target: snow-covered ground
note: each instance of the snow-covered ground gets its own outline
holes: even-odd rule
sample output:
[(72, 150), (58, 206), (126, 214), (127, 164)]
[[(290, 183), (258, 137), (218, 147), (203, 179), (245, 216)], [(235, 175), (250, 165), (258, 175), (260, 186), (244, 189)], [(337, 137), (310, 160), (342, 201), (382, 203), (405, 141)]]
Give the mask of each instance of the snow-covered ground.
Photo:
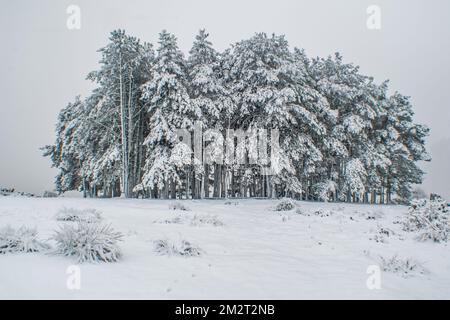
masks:
[[(450, 299), (450, 251), (448, 245), (413, 240), (414, 235), (401, 230), (401, 225), (397, 223), (407, 211), (407, 207), (333, 204), (297, 202), (298, 208), (287, 212), (272, 211), (278, 201), (262, 200), (233, 200), (228, 204), (223, 200), (181, 201), (190, 211), (168, 210), (173, 201), (164, 200), (87, 199), (2, 197), (0, 201), (0, 226), (19, 227), (23, 225), (36, 228), (41, 239), (49, 239), (60, 223), (54, 217), (62, 207), (75, 208), (95, 208), (101, 211), (105, 221), (125, 236), (120, 244), (123, 254), (122, 259), (115, 263), (84, 263), (79, 265), (81, 273), (81, 285), (79, 290), (71, 290), (67, 288), (68, 267), (76, 264), (76, 259), (45, 253), (20, 253), (0, 255), (0, 298), (63, 299), (294, 299), (336, 298), (343, 299)], [(396, 254), (400, 260), (409, 258), (420, 263), (419, 267), (410, 274), (381, 272), (381, 289), (369, 289), (366, 283), (370, 275), (367, 271), (370, 265), (380, 265), (381, 257), (390, 258)], [(199, 247), (203, 253), (200, 257), (161, 256), (154, 251), (154, 241), (163, 239), (176, 240), (184, 239)], [(223, 225), (204, 224), (192, 218), (196, 215), (201, 218), (207, 215), (216, 215)], [(161, 223), (180, 216), (180, 223)]]

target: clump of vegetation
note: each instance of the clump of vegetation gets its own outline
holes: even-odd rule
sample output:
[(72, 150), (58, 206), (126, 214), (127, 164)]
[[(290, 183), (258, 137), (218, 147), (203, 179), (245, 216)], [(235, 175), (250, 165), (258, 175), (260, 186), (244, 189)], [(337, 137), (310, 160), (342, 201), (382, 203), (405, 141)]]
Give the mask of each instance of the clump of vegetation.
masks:
[(169, 224), (183, 224), (186, 219), (187, 218), (183, 215), (182, 215), (179, 214), (174, 217), (168, 218), (163, 219), (154, 221), (154, 223)]
[(188, 241), (183, 239), (175, 242), (165, 239), (167, 240), (158, 240), (154, 242), (155, 248), (155, 252), (161, 255), (176, 256), (191, 257), (195, 256), (199, 256), (202, 254), (202, 250), (197, 246), (192, 244)]
[(296, 206), (295, 202), (292, 199), (288, 198), (284, 198), (280, 200), (279, 200), (274, 209), (276, 211), (288, 211), (293, 210)]
[(90, 208), (81, 210), (79, 209), (62, 207), (57, 213), (56, 218), (59, 221), (73, 222), (77, 222), (96, 223), (102, 220), (101, 212), (95, 209)]
[(198, 214), (200, 215), (195, 214), (190, 220), (190, 224), (194, 226), (205, 225), (219, 226), (223, 226), (225, 224), (220, 220), (219, 220), (217, 216), (213, 215), (204, 215)]
[(390, 238), (394, 236), (398, 237), (401, 241), (402, 240), (404, 239), (398, 235), (393, 230), (386, 227), (381, 227), (383, 226), (378, 225), (376, 233), (370, 238), (369, 239), (369, 240), (373, 240), (379, 243), (388, 243), (387, 238)]
[(223, 226), (224, 224), (217, 216), (213, 215), (197, 214), (193, 215), (185, 214), (178, 214), (173, 217), (155, 221), (155, 223), (172, 224), (189, 224), (193, 226), (209, 225), (216, 226)]
[(88, 262), (113, 262), (118, 261), (121, 256), (121, 251), (118, 242), (122, 240), (123, 235), (119, 232), (114, 231), (112, 227), (108, 225), (95, 224), (77, 221), (77, 224), (67, 224), (62, 226), (54, 234), (53, 239), (56, 243), (56, 249), (55, 253), (67, 256), (72, 256), (76, 258), (79, 263)]
[(320, 208), (320, 209), (315, 210), (313, 213), (315, 215), (321, 217), (329, 217), (333, 215), (334, 213), (332, 210), (328, 210)]
[(31, 193), (25, 192), (21, 192), (17, 191), (13, 188), (0, 188), (0, 195), (5, 196), (16, 196), (31, 197), (35, 197), (35, 195)]
[(235, 206), (239, 205), (239, 202), (237, 201), (228, 200), (223, 203), (226, 205), (230, 205), (231, 207), (231, 205)]
[(55, 192), (49, 191), (45, 191), (43, 195), (43, 198), (54, 198), (58, 197), (58, 194)]
[(404, 277), (408, 277), (414, 274), (424, 274), (428, 272), (419, 262), (414, 259), (410, 258), (402, 259), (395, 255), (393, 257), (387, 258), (380, 256), (380, 262), (382, 271), (389, 272), (399, 274)]
[(450, 236), (450, 211), (447, 204), (443, 199), (438, 198), (433, 200), (424, 199), (418, 200), (413, 200), (406, 217), (402, 222), (403, 230), (411, 232), (418, 232), (417, 240), (422, 241), (431, 240), (435, 242), (445, 242), (449, 240)]
[(0, 229), (0, 254), (12, 253), (19, 252), (29, 253), (30, 252), (38, 252), (47, 250), (51, 247), (49, 245), (41, 241), (37, 237), (37, 233), (36, 229), (27, 228), (23, 226), (17, 229), (7, 226)]
[(169, 204), (169, 209), (172, 210), (187, 211), (191, 211), (191, 209), (187, 206), (184, 204), (180, 202), (174, 202)]

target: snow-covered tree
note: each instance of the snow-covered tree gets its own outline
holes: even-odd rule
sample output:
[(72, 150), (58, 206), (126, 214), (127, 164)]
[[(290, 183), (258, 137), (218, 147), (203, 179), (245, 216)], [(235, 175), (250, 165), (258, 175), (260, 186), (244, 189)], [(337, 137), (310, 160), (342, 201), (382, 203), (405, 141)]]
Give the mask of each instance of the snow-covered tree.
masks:
[[(223, 116), (233, 109), (233, 105), (228, 92), (224, 85), (223, 77), (224, 75), (221, 66), (221, 57), (217, 51), (212, 47), (212, 43), (208, 40), (209, 35), (203, 28), (196, 37), (192, 47), (189, 53), (188, 64), (189, 90), (192, 104), (201, 110), (202, 116), (196, 119), (198, 125), (204, 130), (214, 128), (220, 130), (225, 130), (224, 125)], [(193, 172), (193, 197), (200, 198), (209, 197), (209, 191), (210, 169), (209, 165), (205, 163), (200, 175), (196, 172)], [(200, 141), (199, 137), (194, 137), (194, 143), (203, 147), (204, 141)], [(220, 164), (216, 164), (214, 168), (217, 169)], [(201, 155), (202, 158), (207, 155)], [(201, 161), (203, 159), (196, 159)]]
[(102, 54), (101, 67), (99, 71), (94, 71), (89, 74), (88, 78), (98, 83), (104, 91), (104, 98), (98, 111), (102, 113), (101, 117), (111, 117), (108, 125), (112, 127), (113, 131), (120, 134), (120, 141), (115, 141), (118, 145), (106, 149), (107, 155), (102, 159), (107, 162), (116, 156), (119, 149), (121, 160), (121, 189), (126, 197), (131, 197), (134, 186), (139, 182), (141, 174), (141, 164), (144, 160), (142, 145), (144, 134), (144, 128), (147, 121), (145, 109), (140, 99), (141, 93), (141, 87), (151, 76), (151, 66), (153, 62), (153, 52), (150, 44), (141, 44), (137, 38), (126, 35), (124, 30), (118, 30), (111, 33), (110, 42), (107, 46), (99, 50)]
[(160, 33), (159, 46), (153, 69), (153, 76), (143, 87), (143, 93), (141, 99), (148, 111), (149, 117), (149, 133), (144, 142), (147, 147), (147, 156), (141, 188), (162, 191), (162, 197), (168, 197), (170, 188), (172, 198), (176, 196), (176, 188), (181, 185), (183, 177), (183, 170), (179, 166), (179, 162), (184, 160), (186, 166), (190, 165), (189, 157), (184, 156), (180, 159), (171, 153), (175, 145), (182, 142), (176, 140), (176, 129), (183, 129), (192, 130), (196, 119), (202, 118), (202, 109), (196, 104), (191, 103), (189, 95), (189, 86), (186, 62), (182, 53), (178, 48), (175, 36), (164, 30)]
[(81, 169), (83, 156), (83, 147), (76, 135), (77, 130), (83, 125), (86, 113), (84, 105), (79, 96), (77, 96), (74, 102), (68, 104), (65, 108), (61, 110), (58, 116), (58, 121), (56, 127), (56, 140), (54, 145), (49, 145), (42, 148), (44, 156), (49, 156), (52, 162), (52, 166), (60, 170), (56, 177), (55, 182), (56, 190), (60, 193), (78, 189), (81, 183), (82, 176)]
[(310, 59), (302, 49), (290, 50), (285, 37), (259, 33), (248, 39), (240, 41), (221, 53), (215, 51), (205, 30), (200, 30), (186, 60), (178, 47), (175, 36), (165, 31), (160, 33), (159, 46), (155, 55), (151, 46), (119, 30), (111, 33), (110, 41), (101, 51), (100, 69), (87, 76), (98, 85), (85, 100), (78, 97), (59, 113), (55, 144), (41, 148), (59, 171), (56, 180), (57, 191), (82, 190), (85, 195), (111, 197), (122, 194), (126, 197), (192, 198), (213, 197), (292, 197), (310, 200), (387, 203), (395, 200), (405, 202), (410, 200), (412, 186), (421, 182), (424, 174), (417, 162), (431, 160), (425, 149), (425, 140), (429, 133), (429, 128), (414, 122), (412, 106), (408, 97), (398, 93), (389, 96), (388, 82), (376, 83), (373, 78), (363, 75), (354, 64), (345, 62), (341, 55)]

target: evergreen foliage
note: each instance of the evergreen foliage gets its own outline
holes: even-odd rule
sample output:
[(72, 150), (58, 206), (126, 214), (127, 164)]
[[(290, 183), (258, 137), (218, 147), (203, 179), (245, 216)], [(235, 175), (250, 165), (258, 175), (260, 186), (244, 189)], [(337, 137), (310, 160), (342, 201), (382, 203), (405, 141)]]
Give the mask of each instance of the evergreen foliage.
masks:
[[(378, 84), (371, 78), (360, 73), (358, 67), (344, 61), (341, 55), (310, 59), (302, 49), (291, 50), (285, 37), (258, 33), (249, 39), (238, 42), (221, 54), (214, 49), (205, 30), (200, 30), (186, 59), (178, 47), (176, 37), (164, 30), (160, 34), (158, 47), (154, 53), (152, 46), (119, 30), (111, 33), (109, 45), (99, 50), (102, 56), (99, 70), (90, 73), (87, 77), (98, 85), (86, 99), (77, 98), (59, 113), (56, 129), (56, 142), (42, 149), (59, 171), (55, 186), (60, 193), (70, 190), (82, 190), (85, 196), (164, 198), (288, 197), (307, 200), (390, 203), (394, 195), (402, 201), (408, 201), (412, 196), (412, 185), (421, 182), (424, 174), (417, 164), (420, 160), (430, 160), (425, 148), (425, 139), (429, 133), (428, 127), (414, 123), (412, 106), (408, 97), (398, 93), (388, 95), (388, 81)], [(262, 140), (262, 133), (266, 134), (268, 145), (265, 158), (256, 147)], [(177, 133), (179, 128), (189, 132), (183, 144)], [(193, 134), (195, 128), (201, 128), (203, 136)], [(244, 132), (244, 136), (237, 136), (235, 132)], [(194, 142), (194, 151), (190, 146)]]

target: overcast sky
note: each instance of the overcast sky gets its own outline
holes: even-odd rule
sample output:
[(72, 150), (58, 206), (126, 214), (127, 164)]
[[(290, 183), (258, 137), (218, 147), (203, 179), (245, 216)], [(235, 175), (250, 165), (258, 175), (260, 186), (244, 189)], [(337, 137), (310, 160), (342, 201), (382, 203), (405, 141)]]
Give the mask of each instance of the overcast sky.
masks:
[[(286, 35), (291, 47), (303, 47), (310, 56), (326, 56), (339, 50), (346, 62), (353, 62), (361, 67), (363, 73), (373, 76), (377, 82), (390, 79), (390, 88), (412, 97), (416, 121), (428, 125), (431, 129), (428, 145), (433, 158), (432, 162), (423, 166), (427, 173), (424, 184), (424, 190), (437, 192), (450, 198), (450, 0), (421, 1), (417, 0), (342, 0), (275, 0), (229, 0), (225, 1), (203, 0), (85, 0), (38, 0), (2, 0), (0, 15), (0, 157), (0, 186), (41, 194), (44, 189), (52, 190), (56, 170), (50, 168), (50, 159), (42, 158), (38, 147), (54, 142), (54, 129), (58, 112), (78, 94), (86, 96), (93, 86), (85, 80), (87, 73), (97, 68), (99, 57), (97, 50), (106, 44), (109, 32), (118, 28), (125, 29), (128, 33), (155, 44), (160, 30), (165, 29), (177, 35), (180, 48), (187, 54), (195, 35), (200, 28), (206, 28), (216, 49), (223, 50), (233, 43), (261, 31)], [(67, 7), (73, 3), (81, 8), (81, 30), (70, 30), (66, 27)], [(369, 30), (366, 26), (368, 5), (377, 4), (381, 10), (381, 30)]]

